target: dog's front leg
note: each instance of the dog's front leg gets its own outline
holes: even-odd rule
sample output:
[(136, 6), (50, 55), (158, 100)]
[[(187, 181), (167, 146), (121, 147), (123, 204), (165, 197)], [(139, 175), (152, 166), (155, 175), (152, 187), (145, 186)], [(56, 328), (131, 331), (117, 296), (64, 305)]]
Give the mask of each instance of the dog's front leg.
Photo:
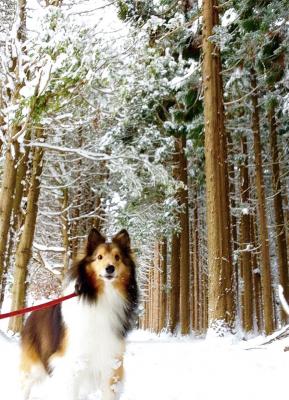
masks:
[(45, 400), (61, 399), (62, 400), (78, 400), (78, 392), (73, 382), (68, 380), (63, 380), (63, 382), (57, 382), (53, 379), (50, 380), (48, 389), (46, 392), (45, 396)]
[(24, 376), (24, 374), (22, 374), (20, 378), (20, 383), (21, 399), (23, 400), (27, 400), (29, 399), (33, 383), (32, 378), (31, 380), (28, 376)]
[(77, 375), (73, 369), (68, 367), (68, 365), (61, 365), (54, 369), (53, 373), (49, 380), (46, 400), (59, 400), (57, 399), (66, 400), (78, 400), (79, 391), (78, 390), (79, 386), (78, 383)]
[(43, 366), (39, 363), (34, 363), (28, 358), (22, 355), (21, 360), (20, 369), (18, 377), (19, 377), (19, 393), (16, 394), (23, 400), (28, 400), (34, 384), (44, 381), (47, 376), (46, 372)]
[(120, 358), (115, 359), (115, 362), (111, 371), (107, 379), (103, 382), (102, 389), (102, 400), (119, 400), (122, 390), (124, 374), (123, 363), (123, 357), (118, 357)]

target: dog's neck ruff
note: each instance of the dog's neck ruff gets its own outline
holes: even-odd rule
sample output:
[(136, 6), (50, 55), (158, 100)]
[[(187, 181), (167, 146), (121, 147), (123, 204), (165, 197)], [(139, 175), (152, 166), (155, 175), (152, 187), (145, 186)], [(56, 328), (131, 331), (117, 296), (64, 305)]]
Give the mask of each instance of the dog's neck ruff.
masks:
[[(122, 337), (125, 335), (124, 328), (127, 316), (126, 311), (128, 306), (127, 302), (113, 286), (111, 282), (107, 281), (105, 283), (103, 292), (98, 296), (94, 302), (88, 301), (85, 297), (81, 295), (76, 298), (71, 300), (69, 304), (63, 304), (62, 307), (63, 320), (68, 329), (79, 331), (84, 329), (84, 328), (90, 331), (93, 330), (89, 336), (93, 338), (94, 335), (99, 335), (101, 331), (105, 331), (107, 330), (117, 336)], [(68, 293), (76, 282), (72, 282), (67, 289)]]

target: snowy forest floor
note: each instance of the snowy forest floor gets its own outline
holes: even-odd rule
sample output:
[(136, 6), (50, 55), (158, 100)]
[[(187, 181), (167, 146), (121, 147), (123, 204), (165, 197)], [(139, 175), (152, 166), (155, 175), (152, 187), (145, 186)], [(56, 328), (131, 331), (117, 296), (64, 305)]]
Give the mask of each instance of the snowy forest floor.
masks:
[[(159, 336), (143, 331), (135, 331), (130, 336), (125, 359), (126, 377), (125, 388), (121, 400), (221, 400), (268, 399), (288, 397), (289, 352), (284, 352), (284, 348), (289, 344), (289, 338), (279, 340), (267, 345), (261, 345), (269, 338), (260, 337), (246, 341), (241, 341), (231, 337), (219, 339), (211, 338), (207, 339), (185, 338), (173, 337), (163, 334)], [(9, 343), (2, 337), (0, 332), (0, 379), (0, 400), (11, 400), (16, 398), (14, 391), (16, 387), (15, 380), (15, 374), (17, 362), (17, 343)], [(32, 400), (41, 399), (41, 386)]]

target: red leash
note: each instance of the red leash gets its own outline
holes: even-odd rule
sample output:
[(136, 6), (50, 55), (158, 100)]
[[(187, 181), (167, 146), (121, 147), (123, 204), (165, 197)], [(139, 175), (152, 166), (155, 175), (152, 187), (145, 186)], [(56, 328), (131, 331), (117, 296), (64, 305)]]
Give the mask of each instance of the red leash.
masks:
[(76, 293), (72, 293), (70, 294), (62, 297), (45, 303), (38, 305), (29, 307), (14, 311), (8, 313), (0, 314), (0, 320), (3, 319), (11, 317), (16, 316), (22, 315), (32, 311), (36, 311), (51, 307), (58, 304), (62, 302), (70, 299), (79, 295)]

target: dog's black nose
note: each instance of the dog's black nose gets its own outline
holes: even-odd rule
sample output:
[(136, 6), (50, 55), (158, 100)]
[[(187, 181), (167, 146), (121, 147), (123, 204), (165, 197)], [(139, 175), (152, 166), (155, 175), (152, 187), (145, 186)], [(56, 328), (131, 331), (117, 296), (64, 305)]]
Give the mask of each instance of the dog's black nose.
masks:
[(106, 270), (107, 274), (113, 274), (115, 270), (115, 269), (114, 265), (110, 265), (106, 267)]

